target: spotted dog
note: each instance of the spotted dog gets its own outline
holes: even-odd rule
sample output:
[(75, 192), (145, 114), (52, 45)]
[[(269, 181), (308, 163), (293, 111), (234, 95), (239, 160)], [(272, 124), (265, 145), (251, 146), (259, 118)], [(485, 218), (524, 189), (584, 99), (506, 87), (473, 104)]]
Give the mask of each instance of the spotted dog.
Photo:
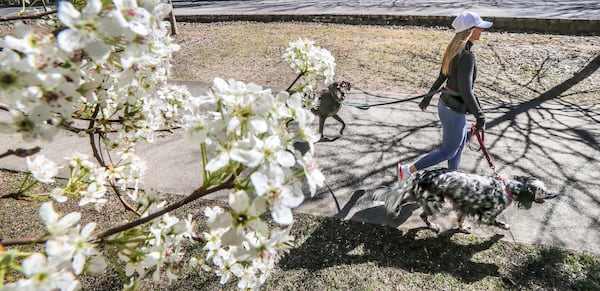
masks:
[(510, 225), (496, 218), (513, 200), (518, 202), (520, 207), (528, 209), (532, 206), (533, 202), (541, 203), (545, 200), (556, 197), (557, 193), (548, 189), (542, 181), (531, 177), (517, 176), (504, 180), (505, 184), (495, 177), (477, 175), (444, 169), (417, 171), (407, 179), (404, 187), (397, 189), (386, 187), (377, 189), (371, 194), (373, 199), (377, 201), (383, 201), (388, 214), (399, 215), (403, 205), (417, 202), (423, 209), (421, 217), (430, 229), (439, 232), (440, 227), (429, 220), (430, 217), (438, 213), (446, 200), (450, 202), (457, 213), (459, 229), (468, 233), (469, 229), (462, 226), (465, 216), (477, 217), (481, 223), (496, 226), (508, 230)]

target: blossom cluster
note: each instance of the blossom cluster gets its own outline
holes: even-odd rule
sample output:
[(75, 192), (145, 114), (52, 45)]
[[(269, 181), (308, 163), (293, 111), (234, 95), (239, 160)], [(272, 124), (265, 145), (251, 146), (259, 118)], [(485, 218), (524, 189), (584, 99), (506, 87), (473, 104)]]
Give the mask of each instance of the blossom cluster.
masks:
[(97, 225), (93, 222), (86, 224), (83, 228), (77, 223), (81, 217), (81, 213), (73, 212), (61, 217), (54, 209), (52, 202), (45, 202), (40, 208), (40, 215), (46, 226), (48, 239), (45, 245), (45, 253), (34, 253), (22, 261), (22, 269), (26, 278), (5, 285), (6, 290), (75, 290), (81, 287), (75, 276), (83, 273), (84, 269), (91, 273), (98, 273), (103, 271), (106, 266), (106, 262), (104, 258), (96, 248), (94, 244), (88, 242), (88, 240)]
[[(319, 77), (324, 79), (325, 84), (332, 84), (336, 66), (335, 59), (329, 51), (316, 45), (314, 41), (301, 38), (295, 41), (291, 42), (283, 55), (284, 59), (299, 77), (293, 89), (294, 92), (301, 92), (308, 96), (312, 96), (316, 91), (316, 82)], [(312, 108), (312, 104), (305, 104)]]
[[(52, 140), (60, 130), (68, 130), (90, 139), (97, 164), (84, 154), (76, 153), (64, 158), (70, 177), (65, 187), (56, 187), (48, 196), (55, 201), (42, 204), (39, 214), (47, 230), (38, 240), (46, 243), (40, 252), (12, 248), (0, 253), (0, 269), (20, 273), (13, 282), (0, 281), (0, 286), (10, 290), (73, 290), (82, 288), (76, 277), (84, 273), (102, 273), (106, 267), (106, 260), (99, 250), (100, 244), (124, 264), (126, 278), (125, 289), (135, 288), (140, 280), (147, 277), (157, 280), (178, 278), (176, 274), (184, 265), (183, 243), (189, 238), (204, 236), (206, 256), (189, 260), (189, 267), (204, 261), (221, 277), (221, 284), (237, 277), (239, 289), (258, 289), (280, 258), (292, 245), (293, 239), (289, 234), (293, 221), (292, 210), (305, 200), (304, 184), (312, 196), (325, 180), (313, 156), (313, 143), (319, 139), (311, 127), (314, 117), (304, 104), (304, 96), (314, 90), (318, 79), (332, 82), (336, 62), (327, 50), (314, 46), (314, 42), (302, 39), (291, 43), (284, 56), (299, 77), (295, 93), (285, 92), (274, 93), (256, 84), (215, 78), (211, 89), (203, 96), (191, 96), (186, 88), (168, 83), (171, 56), (178, 48), (167, 33), (168, 23), (162, 20), (170, 13), (171, 6), (157, 0), (113, 0), (111, 5), (104, 7), (101, 0), (88, 0), (80, 11), (68, 2), (62, 2), (58, 12), (58, 29), (53, 34), (40, 34), (21, 22), (15, 25), (15, 36), (7, 35), (0, 42), (0, 104), (9, 113), (0, 122), (0, 133), (21, 133), (23, 140)], [(164, 211), (169, 207), (160, 193), (138, 189), (144, 173), (144, 160), (134, 152), (137, 142), (153, 142), (156, 129), (183, 127), (188, 141), (198, 146), (202, 157), (202, 189), (226, 184), (230, 189), (228, 208), (206, 208), (208, 231), (196, 235), (191, 215), (182, 220)], [(146, 223), (136, 224), (109, 235), (100, 237), (93, 222), (84, 225), (78, 224), (85, 210), (62, 215), (54, 210), (54, 203), (62, 203), (73, 196), (81, 207), (93, 207), (100, 212), (109, 199), (107, 184), (121, 192), (135, 214), (128, 223), (151, 217)], [(39, 182), (52, 183), (63, 164), (49, 159), (40, 154), (26, 159), (29, 172)], [(308, 151), (298, 151), (295, 146), (299, 142), (308, 143)], [(273, 227), (263, 220), (267, 213), (278, 226)]]
[[(171, 10), (170, 5), (157, 1), (114, 0), (107, 8), (98, 0), (89, 0), (80, 11), (67, 1), (60, 4), (56, 33), (37, 33), (24, 23), (15, 23), (15, 35), (7, 35), (0, 40), (0, 103), (9, 113), (0, 123), (0, 133), (20, 133), (24, 141), (40, 139), (52, 140), (61, 129), (75, 132), (84, 137), (96, 136), (111, 159), (101, 165), (90, 161), (86, 155), (76, 153), (66, 159), (70, 179), (66, 186), (53, 189), (49, 195), (57, 202), (64, 202), (70, 197), (77, 198), (81, 207), (91, 205), (99, 212), (107, 201), (107, 184), (111, 184), (126, 193), (134, 208), (140, 215), (145, 216), (164, 207), (164, 199), (138, 189), (144, 170), (143, 160), (135, 154), (135, 144), (140, 141), (152, 141), (156, 129), (180, 126), (182, 114), (191, 107), (190, 95), (186, 88), (168, 84), (171, 54), (179, 48), (168, 35), (168, 23), (163, 20)], [(82, 226), (77, 223), (85, 211), (71, 213), (60, 219), (51, 204), (43, 204), (39, 212), (48, 229), (41, 239), (46, 241), (44, 251), (32, 253), (13, 249), (6, 253), (1, 253), (2, 269), (14, 269), (26, 277), (0, 287), (40, 290), (72, 290), (80, 287), (75, 277), (85, 270), (102, 272), (106, 264), (96, 249), (99, 241), (94, 239), (95, 223)], [(146, 224), (105, 239), (101, 243), (117, 245), (118, 258), (137, 272), (127, 272), (130, 284), (145, 276), (147, 270), (154, 269), (153, 277), (158, 280), (160, 276), (172, 277), (169, 266), (179, 265), (182, 259), (180, 242), (192, 231), (191, 219), (181, 220), (171, 215), (164, 215)], [(51, 183), (62, 164), (38, 155), (27, 159), (27, 166), (33, 177), (42, 183)], [(8, 259), (24, 257), (23, 261)], [(14, 267), (20, 261), (22, 267)]]
[[(304, 154), (293, 147), (297, 140), (316, 141), (317, 137), (310, 126), (314, 116), (302, 106), (302, 95), (297, 93), (290, 96), (286, 91), (273, 95), (270, 90), (255, 84), (216, 78), (213, 87), (206, 95), (194, 99), (199, 111), (215, 110), (209, 116), (188, 124), (187, 135), (189, 141), (201, 145), (204, 151), (214, 153), (214, 157), (206, 162), (206, 175), (209, 180), (224, 176), (220, 173), (236, 173), (234, 191), (229, 194), (229, 212), (219, 208), (205, 210), (210, 230), (203, 234), (208, 244), (204, 247), (208, 254), (206, 260), (216, 267), (222, 283), (228, 282), (232, 275), (239, 278), (238, 288), (254, 289), (262, 284), (282, 253), (290, 247), (292, 239), (288, 234), (289, 229), (270, 229), (260, 216), (269, 211), (274, 221), (285, 227), (293, 223), (292, 209), (301, 204), (305, 198), (302, 188), (304, 177), (313, 195), (317, 186), (323, 186), (324, 177), (317, 167), (308, 167), (304, 165), (315, 165), (312, 149)], [(297, 122), (297, 130), (289, 131), (285, 121), (292, 119)]]

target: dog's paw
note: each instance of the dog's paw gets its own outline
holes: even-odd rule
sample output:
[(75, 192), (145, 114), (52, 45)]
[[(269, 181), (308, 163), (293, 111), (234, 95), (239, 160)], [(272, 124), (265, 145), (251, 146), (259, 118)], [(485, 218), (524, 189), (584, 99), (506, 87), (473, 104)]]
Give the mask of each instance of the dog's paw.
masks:
[(459, 232), (466, 234), (471, 234), (472, 227), (470, 226), (464, 226), (464, 225), (458, 228)]
[(505, 222), (501, 221), (496, 220), (498, 221), (495, 221), (495, 224), (496, 226), (505, 230), (509, 230), (510, 229), (510, 225)]
[(333, 137), (333, 138), (325, 136), (322, 136), (318, 142), (331, 142), (335, 141), (341, 137), (337, 136), (339, 137)]

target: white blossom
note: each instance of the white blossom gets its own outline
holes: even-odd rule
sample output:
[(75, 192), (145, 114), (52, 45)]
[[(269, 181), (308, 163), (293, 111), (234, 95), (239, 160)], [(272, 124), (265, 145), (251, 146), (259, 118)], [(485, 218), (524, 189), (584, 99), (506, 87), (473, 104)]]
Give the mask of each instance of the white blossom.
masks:
[(308, 183), (311, 195), (315, 194), (317, 186), (322, 187), (324, 184), (325, 178), (321, 171), (320, 171), (316, 162), (310, 155), (306, 155), (297, 161), (303, 166), (303, 167), (307, 183)]
[(46, 202), (41, 205), (39, 212), (40, 216), (44, 222), (49, 233), (53, 235), (64, 235), (79, 221), (81, 217), (81, 213), (77, 212), (72, 212), (66, 215), (61, 218), (59, 214), (55, 212), (52, 202)]
[(50, 262), (47, 259), (43, 254), (35, 253), (23, 260), (22, 266), (23, 272), (27, 277), (26, 279), (20, 279), (15, 283), (7, 284), (6, 290), (29, 290), (33, 291), (52, 290), (66, 290), (64, 291), (77, 290), (80, 288), (80, 284), (73, 275), (72, 273), (62, 271)]
[(89, 54), (92, 59), (96, 61), (103, 61), (107, 59), (110, 53), (110, 48), (103, 40), (99, 32), (95, 30), (89, 30), (89, 23), (97, 22), (98, 14), (102, 8), (102, 4), (100, 0), (88, 0), (80, 13), (70, 2), (61, 3), (61, 8), (58, 12), (58, 16), (62, 23), (68, 27), (59, 33), (57, 39), (59, 47), (68, 52), (72, 52), (84, 48)]
[(29, 157), (26, 158), (26, 161), (29, 172), (30, 171), (34, 178), (41, 182), (46, 183), (50, 183), (54, 182), (53, 177), (57, 175), (59, 169), (56, 163), (40, 154), (33, 159)]
[(336, 65), (335, 59), (328, 50), (316, 46), (314, 41), (301, 38), (290, 43), (283, 57), (289, 64), (289, 65), (296, 73), (302, 75), (295, 88), (295, 92), (302, 92), (308, 95), (313, 94), (316, 88), (315, 84), (318, 77), (323, 77), (325, 80), (325, 84), (332, 84)]

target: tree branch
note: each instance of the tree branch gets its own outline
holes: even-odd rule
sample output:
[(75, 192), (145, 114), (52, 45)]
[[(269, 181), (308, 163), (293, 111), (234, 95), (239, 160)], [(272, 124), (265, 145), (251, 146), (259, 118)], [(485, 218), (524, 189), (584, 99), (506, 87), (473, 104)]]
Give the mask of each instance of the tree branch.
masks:
[(6, 16), (0, 17), (0, 22), (4, 22), (17, 20), (30, 19), (35, 19), (48, 15), (52, 14), (57, 13), (57, 10), (48, 10), (50, 11), (38, 12), (40, 13), (35, 13), (24, 15), (16, 15)]
[(35, 243), (33, 244), (41, 244), (46, 243), (47, 239), (42, 239), (30, 237), (21, 237), (19, 238), (12, 238), (4, 239), (0, 238), (0, 245), (3, 246), (23, 245)]
[(285, 91), (289, 93), (291, 89), (295, 84), (304, 74), (304, 72), (301, 72), (296, 78), (290, 85)]
[[(94, 157), (97, 161), (102, 167), (107, 168), (106, 164), (101, 156), (95, 141), (95, 132), (91, 130), (94, 128), (97, 115), (99, 114), (100, 105), (97, 104), (88, 125), (88, 134), (93, 154)], [(120, 201), (126, 209), (140, 216), (142, 215), (126, 201), (122, 196), (121, 191), (111, 182), (109, 183)], [(99, 135), (102, 133), (98, 133)]]
[(188, 196), (171, 205), (170, 206), (135, 221), (110, 229), (95, 236), (89, 242), (98, 242), (103, 240), (104, 238), (135, 227), (146, 223), (152, 221), (152, 220), (183, 206), (202, 197), (207, 195), (221, 190), (228, 189), (233, 187), (234, 176), (232, 175), (227, 181), (222, 184), (209, 189), (204, 188), (203, 186), (195, 190)]
[[(149, 222), (161, 216), (200, 198), (215, 192), (226, 189), (229, 189), (233, 187), (234, 176), (232, 175), (229, 179), (222, 184), (213, 187), (209, 189), (204, 188), (203, 186), (195, 190), (189, 195), (166, 208), (142, 218), (114, 228), (107, 230), (93, 237), (89, 242), (96, 243), (100, 243), (104, 238)], [(5, 246), (32, 244), (40, 244), (45, 243), (47, 239), (34, 238), (30, 237), (23, 237), (21, 238), (14, 238), (0, 239), (0, 245)]]
[(16, 150), (8, 150), (4, 153), (0, 155), (0, 159), (11, 155), (14, 155), (21, 158), (33, 155), (39, 152), (42, 149), (38, 146), (35, 147), (30, 149), (17, 148)]

